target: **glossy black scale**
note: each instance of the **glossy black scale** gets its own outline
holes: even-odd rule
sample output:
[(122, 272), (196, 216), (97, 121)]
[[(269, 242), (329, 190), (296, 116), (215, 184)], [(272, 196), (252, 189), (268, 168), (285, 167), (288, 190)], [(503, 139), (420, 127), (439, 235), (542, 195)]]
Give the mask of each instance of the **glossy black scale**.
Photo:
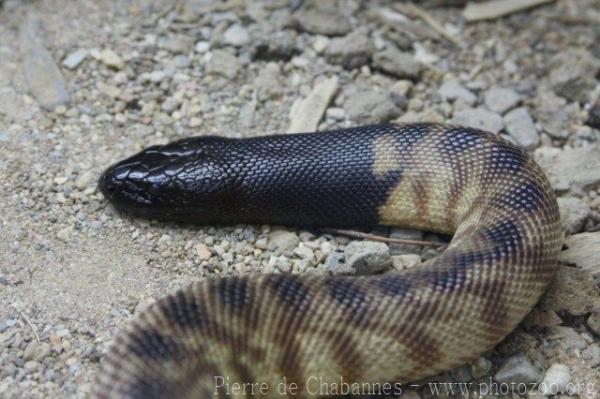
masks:
[(188, 138), (162, 146), (151, 147), (110, 167), (100, 178), (99, 186), (103, 194), (118, 208), (140, 216), (205, 224), (262, 223), (303, 226), (341, 226), (366, 227), (378, 224), (378, 207), (382, 205), (401, 177), (401, 171), (388, 172), (385, 176), (374, 176), (372, 170), (374, 158), (373, 141), (382, 135), (403, 135), (397, 144), (404, 153), (429, 130), (427, 124), (415, 125), (410, 129), (402, 129), (398, 126), (385, 124), (315, 133), (280, 135), (241, 139), (230, 139), (212, 136)]

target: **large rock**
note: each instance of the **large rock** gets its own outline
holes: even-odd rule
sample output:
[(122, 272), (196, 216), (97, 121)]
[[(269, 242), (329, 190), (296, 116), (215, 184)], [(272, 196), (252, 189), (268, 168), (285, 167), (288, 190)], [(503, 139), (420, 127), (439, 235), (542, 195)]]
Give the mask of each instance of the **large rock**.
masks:
[(19, 43), (23, 57), (22, 61), (25, 75), (31, 93), (35, 98), (39, 105), (47, 109), (51, 110), (60, 105), (65, 105), (69, 103), (70, 97), (65, 80), (59, 68), (53, 59), (49, 51), (44, 47), (38, 34), (39, 24), (36, 19), (30, 16), (23, 23), (19, 30)]
[(554, 189), (561, 191), (565, 191), (574, 186), (585, 189), (597, 185), (600, 181), (600, 147), (598, 144), (579, 148), (569, 148), (561, 151), (556, 149), (545, 149), (541, 148), (535, 151), (535, 159), (543, 168), (546, 172)]

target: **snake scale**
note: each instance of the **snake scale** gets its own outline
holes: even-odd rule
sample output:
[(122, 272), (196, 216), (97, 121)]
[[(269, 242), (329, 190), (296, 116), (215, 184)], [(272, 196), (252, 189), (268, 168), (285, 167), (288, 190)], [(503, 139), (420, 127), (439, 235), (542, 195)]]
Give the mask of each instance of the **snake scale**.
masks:
[(493, 134), (470, 128), (425, 123), (417, 124), (384, 124), (310, 133), (231, 139), (213, 136), (188, 138), (161, 146), (153, 146), (109, 168), (100, 179), (99, 188), (115, 207), (140, 216), (205, 224), (262, 223), (301, 226), (353, 226), (395, 225), (454, 235), (444, 252), (414, 268), (386, 274), (359, 277), (276, 274), (225, 277), (198, 282), (159, 300), (138, 315), (125, 331), (117, 336), (104, 358), (92, 392), (96, 398), (138, 398), (281, 397), (306, 397), (332, 394), (329, 387), (347, 385), (380, 394), (387, 387), (423, 378), (472, 360), (502, 340), (533, 307), (553, 276), (562, 240), (557, 201), (543, 171), (520, 149)]

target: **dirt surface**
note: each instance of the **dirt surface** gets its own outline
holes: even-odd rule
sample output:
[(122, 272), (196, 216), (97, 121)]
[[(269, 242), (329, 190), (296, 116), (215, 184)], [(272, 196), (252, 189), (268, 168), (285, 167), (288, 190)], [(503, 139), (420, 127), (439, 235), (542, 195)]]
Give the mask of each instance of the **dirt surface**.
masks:
[[(471, 364), (407, 388), (406, 398), (452, 397), (465, 388), (484, 397), (517, 396), (525, 386), (531, 399), (545, 396), (600, 398), (600, 232), (600, 114), (598, 73), (600, 69), (600, 3), (592, 0), (562, 0), (492, 20), (468, 23), (462, 15), (463, 2), (423, 2), (417, 11), (401, 2), (326, 1), (322, 2), (271, 0), (263, 2), (155, 1), (77, 1), (0, 1), (0, 398), (86, 397), (101, 357), (115, 334), (138, 312), (158, 297), (207, 276), (261, 272), (339, 274), (381, 270), (381, 264), (392, 264), (391, 270), (411, 267), (436, 253), (428, 248), (355, 242), (343, 237), (271, 226), (192, 227), (134, 219), (113, 210), (96, 189), (96, 180), (106, 166), (144, 147), (191, 135), (212, 134), (237, 137), (289, 131), (290, 126), (328, 128), (387, 121), (445, 121), (486, 128), (526, 147), (545, 168), (557, 192), (570, 249), (548, 294), (519, 328), (494, 350)], [(383, 228), (377, 233), (438, 241), (434, 234)], [(377, 254), (354, 265), (355, 251)], [(421, 10), (439, 23), (438, 28), (417, 17)]]

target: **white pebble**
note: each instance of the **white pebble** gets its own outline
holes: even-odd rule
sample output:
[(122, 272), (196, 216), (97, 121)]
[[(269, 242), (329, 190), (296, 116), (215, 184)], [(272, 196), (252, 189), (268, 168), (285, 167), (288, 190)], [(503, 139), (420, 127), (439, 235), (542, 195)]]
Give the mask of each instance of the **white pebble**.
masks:
[(199, 54), (205, 53), (209, 50), (210, 46), (209, 42), (205, 41), (200, 41), (196, 43), (195, 48), (196, 52), (201, 53)]
[(212, 253), (208, 247), (207, 245), (200, 243), (195, 246), (195, 249), (199, 259), (202, 260), (207, 260), (211, 258), (212, 257)]
[(107, 66), (116, 69), (123, 69), (124, 63), (121, 57), (111, 49), (105, 49), (100, 52), (100, 58), (103, 63)]
[(514, 90), (507, 88), (493, 87), (485, 92), (484, 100), (486, 107), (490, 110), (497, 113), (502, 114), (516, 106), (521, 100), (520, 95)]
[(150, 81), (154, 83), (159, 83), (163, 81), (166, 75), (166, 73), (165, 72), (161, 70), (157, 70), (150, 73), (149, 78)]
[(64, 59), (62, 64), (67, 68), (73, 70), (71, 69), (75, 69), (84, 61), (88, 54), (88, 51), (84, 49), (79, 49), (71, 53)]
[(228, 28), (225, 32), (224, 37), (224, 42), (227, 44), (239, 47), (243, 46), (249, 43), (250, 39), (249, 35), (246, 29), (242, 26), (238, 24), (234, 24)]
[(337, 120), (343, 120), (345, 115), (345, 110), (342, 108), (336, 107), (332, 107), (328, 109), (327, 108), (326, 114), (327, 118), (329, 118)]
[(539, 391), (546, 396), (555, 395), (558, 393), (565, 393), (571, 380), (570, 370), (566, 365), (555, 363), (547, 370), (542, 382), (539, 385)]

